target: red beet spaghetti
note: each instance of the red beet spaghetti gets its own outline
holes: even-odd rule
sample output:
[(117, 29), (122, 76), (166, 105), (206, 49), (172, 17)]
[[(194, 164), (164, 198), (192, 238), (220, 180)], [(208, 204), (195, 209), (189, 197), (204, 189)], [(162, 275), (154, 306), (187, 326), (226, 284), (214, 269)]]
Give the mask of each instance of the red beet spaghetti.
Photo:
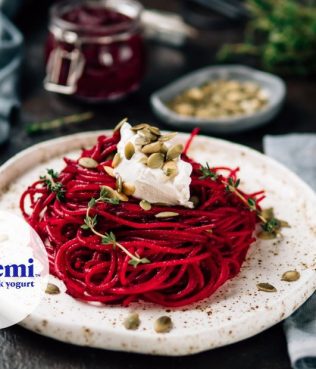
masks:
[[(117, 130), (111, 137), (100, 136), (92, 149), (82, 151), (81, 158), (90, 158), (98, 164), (93, 168), (84, 168), (75, 160), (65, 158), (65, 168), (58, 174), (51, 170), (27, 189), (21, 197), (20, 204), (23, 215), (44, 241), (49, 257), (51, 273), (63, 281), (69, 294), (77, 299), (112, 304), (118, 303), (126, 306), (133, 301), (147, 301), (170, 307), (179, 307), (193, 303), (210, 296), (226, 281), (238, 273), (251, 243), (255, 240), (253, 235), (258, 220), (259, 203), (263, 198), (262, 191), (248, 195), (238, 189), (237, 169), (223, 167), (211, 168), (201, 166), (186, 155), (192, 136), (180, 158), (192, 164), (190, 195), (196, 201), (193, 209), (177, 206), (163, 206), (154, 204), (146, 211), (139, 206), (139, 200), (129, 196), (128, 201), (105, 201), (100, 192), (106, 186), (116, 190), (116, 180), (104, 170), (104, 166), (110, 167), (121, 135)], [(157, 213), (166, 212), (178, 214), (176, 217), (156, 218)]]

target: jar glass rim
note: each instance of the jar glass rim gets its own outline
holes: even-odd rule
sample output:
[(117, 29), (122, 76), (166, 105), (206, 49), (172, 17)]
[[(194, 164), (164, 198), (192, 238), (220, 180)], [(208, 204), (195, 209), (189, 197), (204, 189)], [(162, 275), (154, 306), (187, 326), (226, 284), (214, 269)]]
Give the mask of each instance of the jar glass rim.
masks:
[[(93, 32), (115, 34), (127, 31), (139, 25), (142, 11), (143, 11), (143, 6), (138, 1), (132, 0), (97, 0), (99, 1), (91, 0), (65, 0), (52, 6), (50, 12), (51, 23), (59, 27), (64, 30), (76, 32)], [(75, 7), (81, 5), (88, 5), (92, 7), (103, 7), (107, 9), (115, 10), (119, 13), (126, 15), (129, 19), (114, 25), (104, 25), (106, 26), (98, 25), (79, 25), (62, 18), (61, 16)]]

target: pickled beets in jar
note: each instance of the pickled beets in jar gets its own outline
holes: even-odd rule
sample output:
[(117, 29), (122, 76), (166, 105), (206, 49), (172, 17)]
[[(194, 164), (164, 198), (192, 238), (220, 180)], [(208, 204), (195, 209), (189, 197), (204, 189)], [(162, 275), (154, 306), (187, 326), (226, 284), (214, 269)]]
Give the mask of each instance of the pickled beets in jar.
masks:
[(46, 69), (47, 73), (44, 85), (47, 90), (63, 94), (72, 95), (88, 101), (95, 102), (118, 99), (135, 90), (139, 87), (144, 71), (145, 58), (143, 40), (140, 25), (140, 18), (142, 7), (139, 3), (133, 0), (116, 0), (86, 1), (66, 0), (59, 3), (51, 8), (49, 33), (46, 45)]

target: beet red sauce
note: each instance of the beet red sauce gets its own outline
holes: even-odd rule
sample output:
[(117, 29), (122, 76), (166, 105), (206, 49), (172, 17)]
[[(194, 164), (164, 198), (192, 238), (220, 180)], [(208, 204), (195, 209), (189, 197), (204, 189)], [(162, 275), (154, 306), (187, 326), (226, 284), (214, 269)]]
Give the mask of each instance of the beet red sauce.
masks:
[[(89, 41), (81, 44), (81, 51), (85, 59), (85, 66), (82, 74), (77, 83), (77, 89), (74, 95), (83, 99), (91, 101), (102, 101), (120, 98), (128, 93), (137, 89), (144, 73), (144, 47), (141, 32), (134, 20), (123, 14), (111, 9), (107, 9), (100, 6), (77, 5), (60, 16), (60, 18), (67, 22), (62, 25), (66, 30), (74, 30), (81, 38), (86, 37), (107, 36), (114, 39), (109, 43), (100, 44)], [(59, 40), (50, 32), (46, 46), (46, 59), (47, 61), (51, 51), (57, 47), (71, 52), (75, 46)], [(64, 84), (68, 73), (69, 66), (69, 62), (64, 62), (61, 69), (59, 83)], [(125, 35), (124, 40), (115, 40), (115, 36), (121, 36)]]

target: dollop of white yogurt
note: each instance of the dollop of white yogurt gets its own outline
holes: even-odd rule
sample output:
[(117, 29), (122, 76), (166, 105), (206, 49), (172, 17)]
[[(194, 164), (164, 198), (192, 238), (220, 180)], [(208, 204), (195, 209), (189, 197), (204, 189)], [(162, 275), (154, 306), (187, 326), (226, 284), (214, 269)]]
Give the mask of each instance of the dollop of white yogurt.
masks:
[[(190, 189), (192, 165), (184, 161), (179, 157), (175, 160), (177, 165), (178, 173), (175, 177), (171, 179), (166, 176), (162, 169), (153, 169), (138, 161), (146, 155), (141, 152), (141, 145), (137, 143), (138, 134), (133, 131), (130, 124), (125, 122), (120, 130), (121, 138), (116, 149), (122, 160), (114, 170), (115, 175), (120, 176), (124, 182), (132, 183), (135, 187), (134, 197), (145, 200), (151, 203), (162, 203), (168, 205), (181, 205), (189, 208), (193, 208), (193, 203), (189, 201), (190, 197)], [(130, 160), (127, 160), (124, 153), (125, 147), (129, 141), (135, 146), (135, 153)], [(173, 139), (165, 143), (168, 148), (173, 144)]]

